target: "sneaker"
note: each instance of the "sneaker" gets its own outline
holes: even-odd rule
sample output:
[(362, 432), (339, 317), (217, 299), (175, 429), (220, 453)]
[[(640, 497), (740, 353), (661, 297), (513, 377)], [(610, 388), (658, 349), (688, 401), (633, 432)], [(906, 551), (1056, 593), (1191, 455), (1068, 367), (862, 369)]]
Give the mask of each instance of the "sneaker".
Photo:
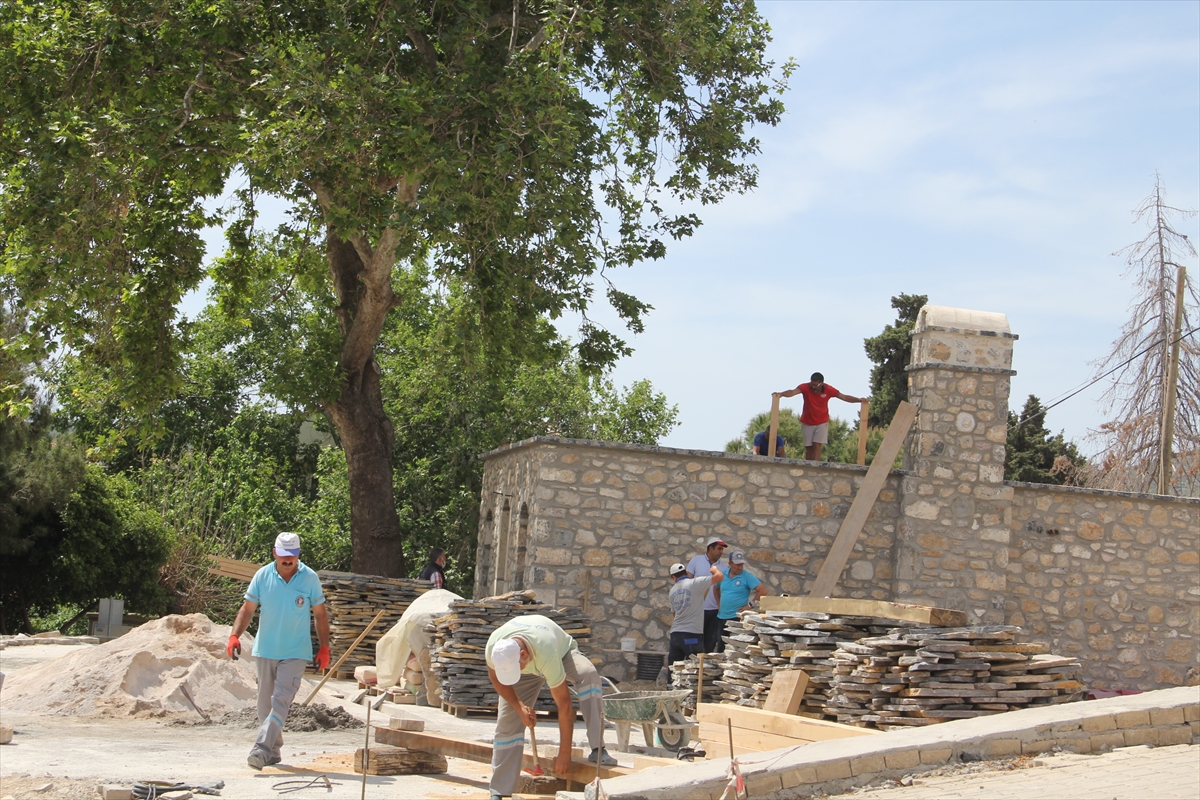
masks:
[(596, 763), (598, 756), (600, 765), (606, 767), (613, 767), (618, 765), (618, 761), (608, 753), (606, 749), (602, 748), (594, 748), (586, 760), (591, 763)]
[(269, 758), (266, 762), (266, 765), (270, 766), (271, 765), (275, 765), (281, 763), (282, 759), (278, 756)]
[(269, 762), (268, 756), (264, 753), (257, 749), (252, 751), (247, 758), (247, 765), (254, 769), (261, 771)]

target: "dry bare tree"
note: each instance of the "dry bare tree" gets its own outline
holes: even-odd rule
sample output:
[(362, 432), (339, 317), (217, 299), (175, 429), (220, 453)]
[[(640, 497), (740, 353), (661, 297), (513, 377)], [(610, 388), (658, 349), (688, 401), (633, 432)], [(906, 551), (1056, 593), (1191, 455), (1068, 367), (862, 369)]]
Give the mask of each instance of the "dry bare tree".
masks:
[(1177, 220), (1195, 216), (1198, 212), (1168, 206), (1161, 177), (1156, 173), (1154, 190), (1134, 211), (1135, 223), (1145, 222), (1150, 230), (1145, 238), (1113, 254), (1126, 256), (1127, 269), (1122, 276), (1133, 280), (1135, 290), (1129, 317), (1108, 355), (1096, 362), (1097, 377), (1111, 373), (1112, 383), (1101, 398), (1106, 412), (1114, 415), (1091, 435), (1102, 446), (1087, 482), (1094, 487), (1136, 492), (1161, 492), (1158, 481), (1167, 403), (1169, 365), (1172, 345), (1177, 338), (1180, 348), (1173, 431), (1171, 437), (1175, 457), (1164, 487), (1169, 494), (1196, 495), (1200, 486), (1200, 337), (1196, 329), (1200, 306), (1194, 266), (1189, 270), (1183, 290), (1182, 319), (1176, 324), (1177, 274), (1184, 261), (1198, 255), (1190, 237), (1176, 230)]

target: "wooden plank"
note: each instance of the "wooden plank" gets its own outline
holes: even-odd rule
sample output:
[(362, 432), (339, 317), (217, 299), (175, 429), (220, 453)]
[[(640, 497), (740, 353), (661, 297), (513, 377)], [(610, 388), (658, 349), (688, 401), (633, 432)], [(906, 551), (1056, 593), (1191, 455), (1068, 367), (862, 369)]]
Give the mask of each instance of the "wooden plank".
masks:
[(764, 710), (794, 715), (798, 709), (808, 684), (808, 678), (807, 673), (800, 669), (791, 669), (787, 670), (777, 670), (773, 673), (772, 684), (764, 705)]
[(853, 500), (849, 511), (810, 591), (810, 597), (827, 597), (831, 595), (850, 556), (860, 533), (891, 470), (891, 466), (901, 449), (917, 413), (915, 406), (905, 401), (901, 401), (878, 451)]
[[(490, 764), (492, 757), (492, 744), (423, 732), (398, 731), (387, 728), (376, 728), (375, 741), (380, 743)], [(596, 764), (574, 757), (570, 774), (557, 776), (585, 784), (594, 779), (597, 774)], [(536, 762), (531, 753), (524, 753), (522, 769), (529, 769), (537, 764), (541, 765), (546, 774), (553, 775), (554, 758), (544, 754)], [(601, 767), (598, 774), (601, 779), (613, 778), (632, 773), (631, 769), (619, 767)]]
[(376, 727), (384, 727), (396, 730), (400, 730), (420, 732), (424, 730), (425, 724), (425, 720), (402, 717), (390, 716), (388, 723)]
[(874, 734), (878, 731), (812, 718), (785, 714), (729, 704), (703, 703), (697, 709), (696, 717), (699, 722), (725, 726), (731, 721), (734, 728), (773, 734), (806, 741), (818, 741)]
[(769, 428), (767, 439), (767, 455), (772, 458), (776, 457), (779, 410), (779, 406), (780, 396), (773, 394), (771, 407)]
[[(837, 616), (851, 616), (874, 617), (907, 621), (943, 627), (962, 627), (967, 625), (967, 615), (961, 611), (927, 606), (893, 603), (883, 601), (842, 598), (794, 597), (768, 595), (758, 600), (762, 612), (775, 611), (811, 612), (826, 613)], [(1004, 645), (999, 649), (1010, 650), (1011, 645)]]
[[(727, 757), (730, 750), (730, 746), (727, 737), (721, 740), (709, 740), (701, 739), (701, 748), (707, 753), (713, 754), (713, 758), (722, 757)], [(744, 747), (738, 744), (735, 733), (735, 742), (733, 748), (734, 756), (752, 755), (763, 751), (757, 749), (748, 747)]]
[(869, 400), (864, 400), (861, 404), (859, 425), (858, 448), (858, 456), (857, 463), (860, 465), (866, 465), (866, 456), (868, 432), (868, 416)]
[[(733, 735), (735, 746), (743, 747), (755, 752), (766, 751), (798, 746), (812, 743), (805, 740), (761, 732), (734, 728)], [(699, 737), (703, 741), (719, 742), (715, 748), (704, 747), (707, 753), (728, 756), (728, 729), (712, 723), (701, 723)]]

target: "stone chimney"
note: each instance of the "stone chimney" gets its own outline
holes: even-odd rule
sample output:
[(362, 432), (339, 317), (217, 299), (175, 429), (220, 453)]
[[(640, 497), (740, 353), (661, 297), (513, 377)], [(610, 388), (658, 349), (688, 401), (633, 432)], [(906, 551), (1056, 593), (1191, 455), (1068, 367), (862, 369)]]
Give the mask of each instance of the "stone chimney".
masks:
[(921, 309), (913, 334), (912, 361), (909, 370), (909, 399), (920, 412), (906, 444), (904, 467), (915, 474), (903, 478), (894, 585), (895, 600), (967, 610), (973, 623), (1003, 624), (1013, 489), (1003, 483), (1013, 343), (1015, 339), (1003, 314), (927, 305)]

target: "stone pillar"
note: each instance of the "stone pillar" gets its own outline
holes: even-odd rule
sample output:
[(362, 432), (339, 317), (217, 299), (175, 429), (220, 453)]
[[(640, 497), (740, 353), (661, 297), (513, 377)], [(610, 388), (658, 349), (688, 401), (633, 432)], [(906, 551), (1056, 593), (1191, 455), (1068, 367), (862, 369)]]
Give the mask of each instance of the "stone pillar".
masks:
[(893, 592), (896, 600), (964, 610), (973, 623), (1003, 624), (1013, 489), (1003, 483), (1013, 341), (1005, 315), (926, 305), (920, 312), (913, 335), (913, 356), (909, 371), (909, 399), (919, 410), (905, 449), (905, 468), (912, 472), (903, 479)]

